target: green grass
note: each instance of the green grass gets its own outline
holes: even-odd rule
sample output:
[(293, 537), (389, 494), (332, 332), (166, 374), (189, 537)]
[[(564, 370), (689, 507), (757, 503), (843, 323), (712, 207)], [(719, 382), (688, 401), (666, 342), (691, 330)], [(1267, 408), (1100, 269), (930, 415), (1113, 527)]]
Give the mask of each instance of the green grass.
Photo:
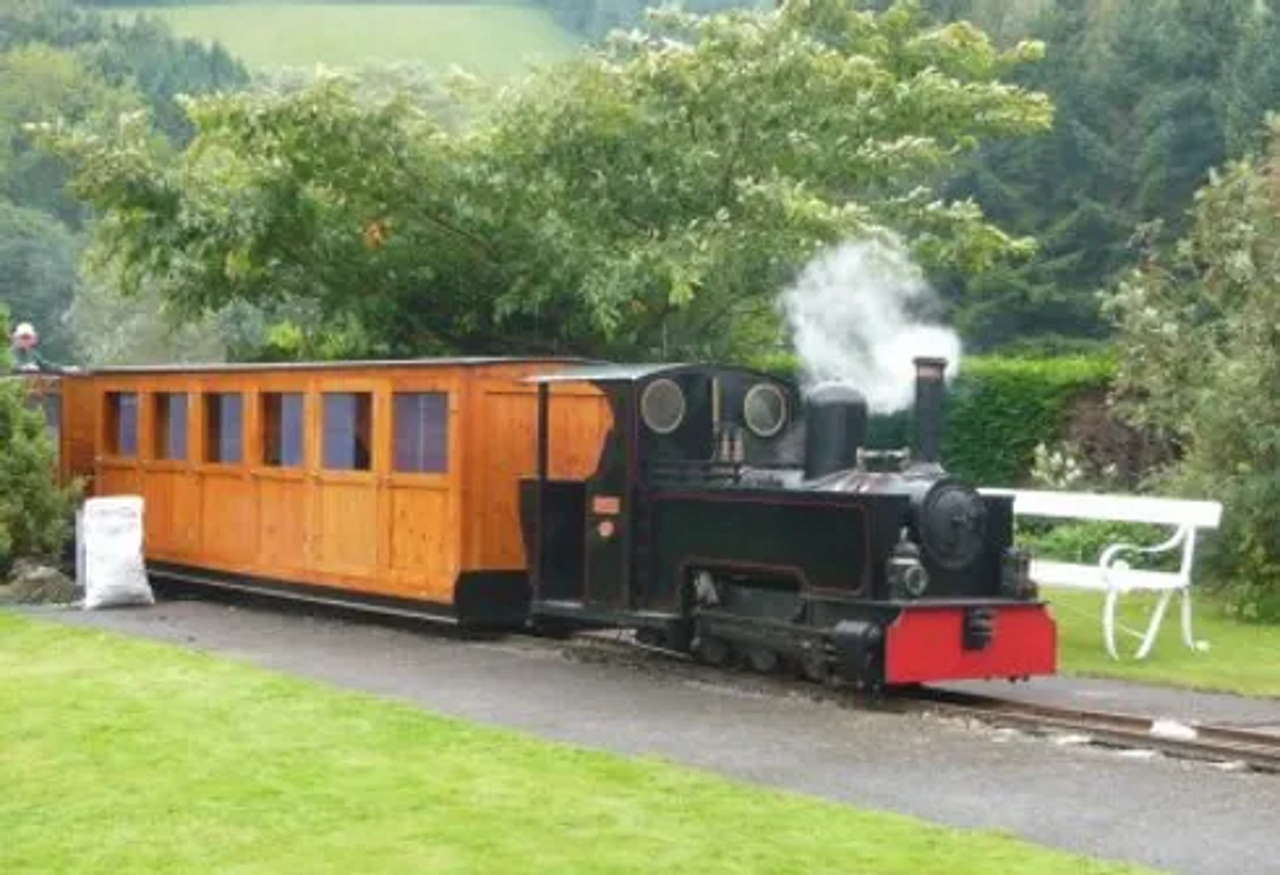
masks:
[(337, 3), (260, 3), (202, 4), (173, 7), (125, 7), (116, 14), (129, 15), (141, 12), (164, 19), (182, 36), (218, 41), (253, 67), (310, 66), (320, 63), (338, 68), (388, 61), (416, 61), (444, 71), (452, 64), (484, 77), (503, 77), (523, 71), (533, 62), (558, 60), (574, 50), (575, 40), (543, 10), (518, 3), (413, 5)]
[(1135, 871), (1037, 847), (1000, 834), (935, 827), (916, 820), (744, 785), (651, 759), (634, 760), (557, 744), (425, 713), (402, 704), (349, 693), (179, 648), (0, 614), (0, 872), (255, 872), (681, 873), (1069, 873)]
[[(1251, 695), (1280, 697), (1280, 626), (1244, 624), (1227, 617), (1216, 603), (1200, 594), (1193, 594), (1193, 634), (1196, 639), (1208, 641), (1209, 651), (1193, 652), (1182, 644), (1176, 603), (1171, 604), (1155, 647), (1146, 660), (1136, 661), (1132, 657), (1140, 640), (1119, 631), (1116, 642), (1123, 658), (1120, 662), (1111, 660), (1104, 650), (1101, 627), (1101, 610), (1104, 596), (1100, 593), (1046, 588), (1042, 593), (1051, 603), (1060, 628), (1062, 669), (1069, 673)], [(1134, 593), (1121, 597), (1118, 620), (1132, 629), (1144, 631), (1155, 596), (1149, 593)]]

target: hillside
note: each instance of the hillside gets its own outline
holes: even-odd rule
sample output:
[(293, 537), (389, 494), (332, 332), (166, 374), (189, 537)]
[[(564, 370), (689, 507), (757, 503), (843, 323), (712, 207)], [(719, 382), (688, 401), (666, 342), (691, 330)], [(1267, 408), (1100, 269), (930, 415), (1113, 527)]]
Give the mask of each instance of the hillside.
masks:
[(256, 67), (328, 65), (347, 66), (380, 61), (420, 61), (441, 69), (454, 65), (486, 77), (500, 77), (520, 72), (531, 62), (554, 60), (572, 51), (576, 40), (544, 10), (519, 3), (414, 5), (343, 3), (241, 3), (229, 5), (129, 6), (113, 10), (113, 14), (131, 16), (141, 13), (161, 17), (181, 36), (218, 41), (247, 63)]

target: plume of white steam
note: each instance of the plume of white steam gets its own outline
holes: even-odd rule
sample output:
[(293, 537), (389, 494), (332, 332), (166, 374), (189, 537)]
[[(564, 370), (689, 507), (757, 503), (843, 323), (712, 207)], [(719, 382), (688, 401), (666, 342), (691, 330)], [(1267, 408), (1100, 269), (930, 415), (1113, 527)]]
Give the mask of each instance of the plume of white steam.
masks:
[(914, 356), (946, 357), (948, 378), (955, 373), (962, 351), (959, 335), (945, 326), (927, 323), (917, 315), (936, 302), (936, 296), (899, 238), (889, 236), (848, 242), (820, 254), (804, 268), (796, 283), (780, 298), (807, 383), (844, 382), (864, 394), (871, 412), (888, 413), (910, 406), (914, 396)]

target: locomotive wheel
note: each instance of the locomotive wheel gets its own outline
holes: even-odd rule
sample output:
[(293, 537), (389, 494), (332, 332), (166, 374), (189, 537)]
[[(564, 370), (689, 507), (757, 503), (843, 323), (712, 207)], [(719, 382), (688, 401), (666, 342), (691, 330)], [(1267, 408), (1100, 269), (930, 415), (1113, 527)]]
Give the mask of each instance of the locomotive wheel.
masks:
[(824, 683), (829, 680), (831, 673), (829, 664), (824, 654), (810, 652), (800, 659), (801, 672), (805, 679), (815, 683)]
[(695, 654), (700, 661), (713, 666), (724, 666), (729, 661), (731, 650), (727, 641), (713, 637), (701, 637), (695, 644)]
[(636, 630), (635, 635), (637, 642), (646, 646), (661, 647), (666, 645), (666, 636), (659, 630), (646, 627), (642, 627)]
[(754, 646), (745, 648), (743, 654), (749, 667), (758, 673), (767, 674), (776, 670), (779, 664), (779, 657), (777, 652), (767, 648)]

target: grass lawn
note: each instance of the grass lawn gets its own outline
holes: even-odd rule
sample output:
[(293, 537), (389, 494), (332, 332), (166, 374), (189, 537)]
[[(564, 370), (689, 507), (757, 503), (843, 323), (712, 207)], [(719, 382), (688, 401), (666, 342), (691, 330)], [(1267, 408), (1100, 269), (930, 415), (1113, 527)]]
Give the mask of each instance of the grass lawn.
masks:
[[(1146, 660), (1136, 661), (1131, 657), (1140, 641), (1120, 631), (1116, 642), (1124, 658), (1116, 663), (1105, 653), (1101, 628), (1101, 610), (1104, 596), (1100, 593), (1044, 588), (1044, 597), (1052, 603), (1061, 634), (1061, 666), (1065, 672), (1260, 696), (1280, 696), (1280, 626), (1243, 624), (1227, 617), (1211, 599), (1193, 595), (1193, 631), (1195, 638), (1209, 642), (1208, 652), (1193, 652), (1182, 645), (1176, 603), (1171, 605), (1152, 653)], [(1154, 596), (1148, 593), (1135, 593), (1121, 597), (1118, 620), (1132, 629), (1145, 630)]]
[(218, 41), (252, 66), (353, 66), (380, 61), (419, 61), (443, 70), (454, 64), (485, 77), (502, 77), (523, 71), (531, 61), (551, 61), (574, 51), (575, 41), (545, 10), (517, 3), (412, 5), (341, 3), (288, 3), (248, 2), (225, 5), (198, 4), (172, 7), (123, 7), (114, 14), (129, 15), (141, 12), (163, 18), (182, 36)]
[(1034, 846), (996, 833), (957, 830), (736, 783), (655, 760), (621, 758), (431, 715), (401, 704), (342, 691), (170, 646), (0, 614), (0, 872), (254, 872), (699, 873), (1068, 873), (1135, 871)]

